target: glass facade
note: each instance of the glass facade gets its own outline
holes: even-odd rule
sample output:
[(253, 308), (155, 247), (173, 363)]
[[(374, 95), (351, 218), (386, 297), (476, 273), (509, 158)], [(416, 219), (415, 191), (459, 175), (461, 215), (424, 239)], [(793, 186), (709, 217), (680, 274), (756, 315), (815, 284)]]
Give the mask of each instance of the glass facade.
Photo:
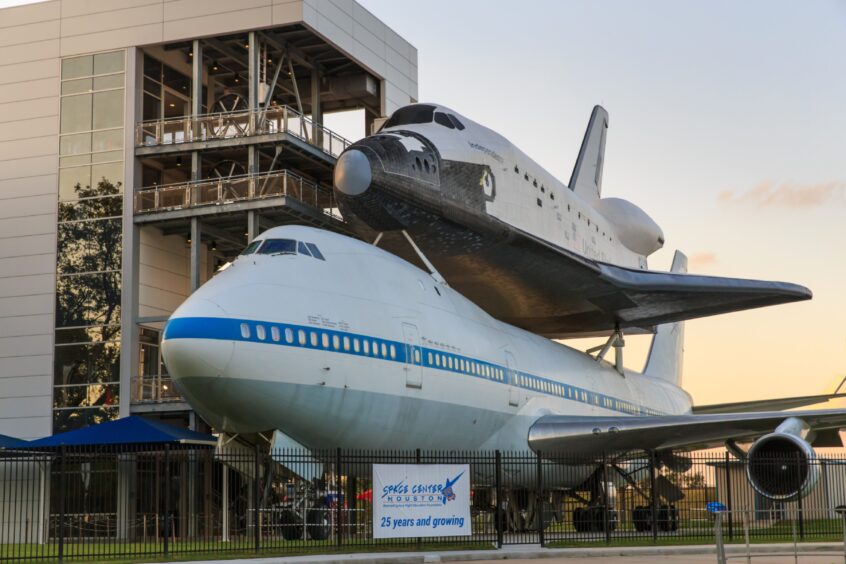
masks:
[(124, 156), (125, 52), (117, 51), (62, 60), (61, 83), (59, 184), (53, 414), (53, 433), (117, 418), (120, 393), (120, 341), (122, 231)]

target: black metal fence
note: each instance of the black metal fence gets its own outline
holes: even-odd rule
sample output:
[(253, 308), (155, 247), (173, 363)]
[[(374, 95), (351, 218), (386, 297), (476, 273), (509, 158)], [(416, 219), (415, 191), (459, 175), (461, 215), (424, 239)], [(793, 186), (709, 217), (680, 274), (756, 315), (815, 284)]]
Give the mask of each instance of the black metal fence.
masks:
[[(835, 508), (846, 503), (846, 459), (828, 457), (810, 462), (817, 486), (801, 499), (775, 501), (759, 494), (746, 479), (747, 464), (725, 453), (707, 452), (592, 460), (539, 456), (532, 452), (318, 451), (284, 450), (269, 452), (233, 443), (219, 449), (179, 448), (67, 448), (53, 452), (0, 452), (0, 560), (51, 559), (83, 559), (229, 552), (291, 554), (340, 551), (352, 546), (396, 549), (497, 547), (506, 544), (530, 543), (552, 546), (677, 542), (712, 543), (715, 537), (715, 509), (722, 509), (721, 526), (725, 541), (842, 540), (844, 522)], [(470, 465), (472, 536), (374, 540), (372, 519), (372, 464), (462, 463)], [(772, 463), (772, 479), (784, 476), (784, 462)]]

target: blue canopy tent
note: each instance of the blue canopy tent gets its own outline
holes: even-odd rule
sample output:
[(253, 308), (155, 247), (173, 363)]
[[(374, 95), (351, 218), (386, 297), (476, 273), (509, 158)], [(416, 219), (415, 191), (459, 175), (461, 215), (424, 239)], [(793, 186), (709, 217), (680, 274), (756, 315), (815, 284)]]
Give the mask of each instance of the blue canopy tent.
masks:
[(136, 445), (159, 447), (171, 445), (202, 447), (214, 447), (217, 443), (216, 437), (137, 416), (123, 418), (62, 433), (25, 443), (26, 448), (36, 450), (51, 450), (63, 447), (78, 447)]
[(19, 439), (5, 435), (0, 435), (0, 450), (7, 450), (16, 449), (29, 446), (30, 442), (20, 439)]

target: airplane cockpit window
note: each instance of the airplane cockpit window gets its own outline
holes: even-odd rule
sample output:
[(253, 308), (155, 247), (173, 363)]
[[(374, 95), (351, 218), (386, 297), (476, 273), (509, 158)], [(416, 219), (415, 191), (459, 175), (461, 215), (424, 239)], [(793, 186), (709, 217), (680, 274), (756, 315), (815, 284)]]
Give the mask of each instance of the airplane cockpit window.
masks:
[(300, 241), (298, 244), (298, 253), (303, 255), (312, 256), (312, 253), (309, 251), (304, 242)]
[(311, 255), (316, 258), (320, 260), (325, 260), (324, 256), (322, 254), (316, 245), (312, 243), (306, 243), (306, 244), (311, 252)]
[(446, 114), (437, 111), (434, 115), (434, 121), (437, 123), (450, 129), (456, 129), (453, 123)]
[(297, 242), (292, 239), (267, 239), (258, 251), (258, 254), (296, 254)]
[(457, 129), (461, 130), (465, 130), (465, 126), (459, 121), (455, 115), (451, 114), (447, 114)]
[(427, 105), (413, 105), (401, 108), (394, 112), (392, 116), (383, 124), (383, 129), (402, 125), (430, 123), (433, 121), (433, 117), (435, 106)]
[(248, 255), (254, 253), (264, 240), (257, 240), (250, 243), (239, 255)]

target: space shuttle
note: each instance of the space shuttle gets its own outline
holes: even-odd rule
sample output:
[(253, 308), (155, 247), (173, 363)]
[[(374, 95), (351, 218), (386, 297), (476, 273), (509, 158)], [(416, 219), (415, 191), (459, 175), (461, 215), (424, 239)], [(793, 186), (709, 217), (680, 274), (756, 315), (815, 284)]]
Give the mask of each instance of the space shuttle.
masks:
[(647, 268), (648, 257), (664, 245), (664, 235), (658, 224), (636, 205), (621, 198), (602, 198), (602, 175), (609, 114), (601, 106), (594, 107), (569, 183), (564, 184), (499, 134), (446, 107), (433, 104), (414, 104), (397, 109), (377, 133), (352, 144), (338, 159), (334, 173), (334, 190), (342, 213), (359, 236), (438, 274), (452, 287), (499, 320), (550, 338), (609, 334), (618, 330), (630, 333), (653, 332), (660, 324), (812, 298), (809, 289), (795, 284), (654, 271)]

